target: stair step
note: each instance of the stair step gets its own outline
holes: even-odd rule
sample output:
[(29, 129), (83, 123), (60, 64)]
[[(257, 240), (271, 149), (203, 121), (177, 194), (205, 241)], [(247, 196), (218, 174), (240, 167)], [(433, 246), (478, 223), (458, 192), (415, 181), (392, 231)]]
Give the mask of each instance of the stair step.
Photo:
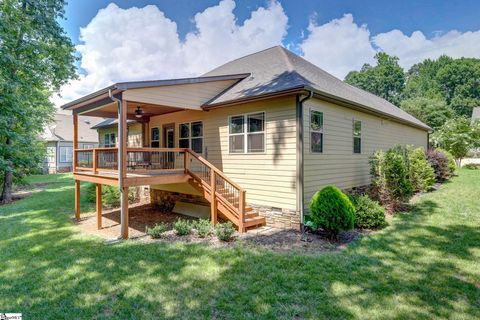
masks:
[(244, 227), (247, 228), (253, 226), (263, 225), (266, 224), (266, 221), (264, 217), (258, 216), (257, 217), (246, 219), (245, 219), (244, 223)]
[(249, 213), (247, 213), (243, 216), (245, 216), (245, 219), (250, 219), (258, 217), (260, 215), (256, 212), (251, 213), (253, 212)]

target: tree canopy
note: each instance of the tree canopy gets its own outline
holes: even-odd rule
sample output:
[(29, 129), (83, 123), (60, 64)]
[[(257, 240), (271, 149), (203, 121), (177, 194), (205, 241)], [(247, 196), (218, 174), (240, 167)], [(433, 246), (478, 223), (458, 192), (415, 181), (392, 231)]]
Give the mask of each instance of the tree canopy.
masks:
[(44, 127), (52, 118), (55, 109), (49, 100), (52, 93), (69, 80), (75, 76), (75, 50), (73, 44), (57, 21), (63, 18), (65, 1), (61, 0), (2, 0), (0, 4), (0, 154), (0, 171), (3, 184), (1, 202), (11, 202), (11, 192), (13, 180), (37, 168), (41, 162), (45, 149), (39, 139)]
[(376, 67), (369, 64), (364, 64), (360, 71), (352, 71), (348, 73), (345, 79), (345, 82), (375, 94), (398, 106), (400, 104), (405, 86), (405, 75), (403, 70), (398, 63), (398, 58), (390, 56), (383, 52), (379, 52), (375, 56), (377, 63)]
[(345, 78), (346, 82), (377, 95), (400, 107), (424, 122), (433, 128), (438, 128), (453, 117), (465, 117), (470, 118), (474, 107), (480, 106), (480, 59), (472, 58), (462, 58), (456, 59), (446, 56), (441, 56), (437, 59), (427, 59), (420, 63), (414, 65), (406, 72), (400, 67), (398, 58), (390, 56), (384, 52), (376, 53), (377, 66), (364, 64), (360, 71), (351, 71)]

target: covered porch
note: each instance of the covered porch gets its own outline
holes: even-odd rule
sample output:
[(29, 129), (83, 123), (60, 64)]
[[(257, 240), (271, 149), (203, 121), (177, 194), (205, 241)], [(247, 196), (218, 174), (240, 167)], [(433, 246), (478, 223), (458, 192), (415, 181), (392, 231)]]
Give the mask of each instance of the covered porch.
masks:
[[(188, 148), (175, 148), (171, 145), (166, 145), (162, 148), (150, 147), (148, 142), (143, 139), (141, 147), (129, 147), (127, 139), (127, 125), (129, 120), (134, 120), (142, 124), (142, 133), (146, 134), (151, 118), (186, 110), (203, 113), (202, 105), (217, 94), (243, 77), (243, 76), (213, 77), (160, 81), (117, 84), (85, 97), (64, 106), (64, 109), (72, 110), (74, 133), (73, 171), (75, 182), (75, 217), (80, 220), (80, 181), (96, 183), (97, 215), (97, 229), (102, 228), (102, 185), (112, 185), (119, 188), (121, 195), (120, 201), (121, 238), (128, 239), (128, 188), (136, 186), (188, 183), (198, 190), (211, 205), (211, 224), (216, 224), (219, 213), (235, 224), (241, 233), (249, 227), (264, 223), (264, 219), (250, 213), (245, 200), (246, 191), (231, 180), (217, 168), (201, 156)], [(80, 115), (118, 119), (116, 147), (85, 149), (78, 149), (78, 119)]]

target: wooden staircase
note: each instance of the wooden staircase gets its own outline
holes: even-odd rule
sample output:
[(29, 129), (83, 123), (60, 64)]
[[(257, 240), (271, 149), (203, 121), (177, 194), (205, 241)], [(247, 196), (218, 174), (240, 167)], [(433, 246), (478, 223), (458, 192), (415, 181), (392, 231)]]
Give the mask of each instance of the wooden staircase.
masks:
[(229, 220), (237, 227), (239, 232), (244, 232), (248, 229), (264, 225), (266, 223), (265, 218), (260, 216), (258, 211), (246, 205), (245, 196), (246, 198), (246, 191), (236, 184), (217, 168), (212, 164), (188, 148), (185, 154), (185, 172), (191, 176), (188, 183), (202, 193), (205, 199), (211, 203), (211, 215), (213, 224), (217, 222), (217, 216), (219, 213), (225, 218)]

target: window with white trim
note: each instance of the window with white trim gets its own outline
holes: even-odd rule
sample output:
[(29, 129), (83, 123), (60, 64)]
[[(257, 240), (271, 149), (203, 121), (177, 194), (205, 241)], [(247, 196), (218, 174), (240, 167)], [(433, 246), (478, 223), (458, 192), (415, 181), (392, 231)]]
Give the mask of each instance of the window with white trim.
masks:
[(310, 135), (311, 153), (323, 153), (323, 113), (315, 110), (310, 110)]
[(155, 128), (151, 128), (151, 147), (156, 148), (160, 147), (160, 132), (158, 127), (153, 127)]
[(90, 149), (94, 148), (94, 145), (92, 144), (83, 144), (83, 149)]
[(59, 162), (64, 163), (68, 163), (72, 162), (73, 148), (74, 147), (68, 146), (60, 146), (59, 150), (60, 152)]
[(260, 112), (258, 113), (254, 113), (242, 115), (231, 116), (229, 120), (229, 153), (260, 153), (265, 152), (265, 112)]
[(353, 152), (359, 154), (361, 153), (361, 140), (362, 122), (359, 120), (353, 120)]
[(199, 121), (195, 121), (197, 122), (183, 123), (179, 125), (179, 148), (191, 148), (194, 152), (199, 153), (203, 153), (203, 122)]
[(116, 137), (115, 133), (106, 133), (104, 136), (104, 147), (108, 148), (109, 147), (116, 147)]

